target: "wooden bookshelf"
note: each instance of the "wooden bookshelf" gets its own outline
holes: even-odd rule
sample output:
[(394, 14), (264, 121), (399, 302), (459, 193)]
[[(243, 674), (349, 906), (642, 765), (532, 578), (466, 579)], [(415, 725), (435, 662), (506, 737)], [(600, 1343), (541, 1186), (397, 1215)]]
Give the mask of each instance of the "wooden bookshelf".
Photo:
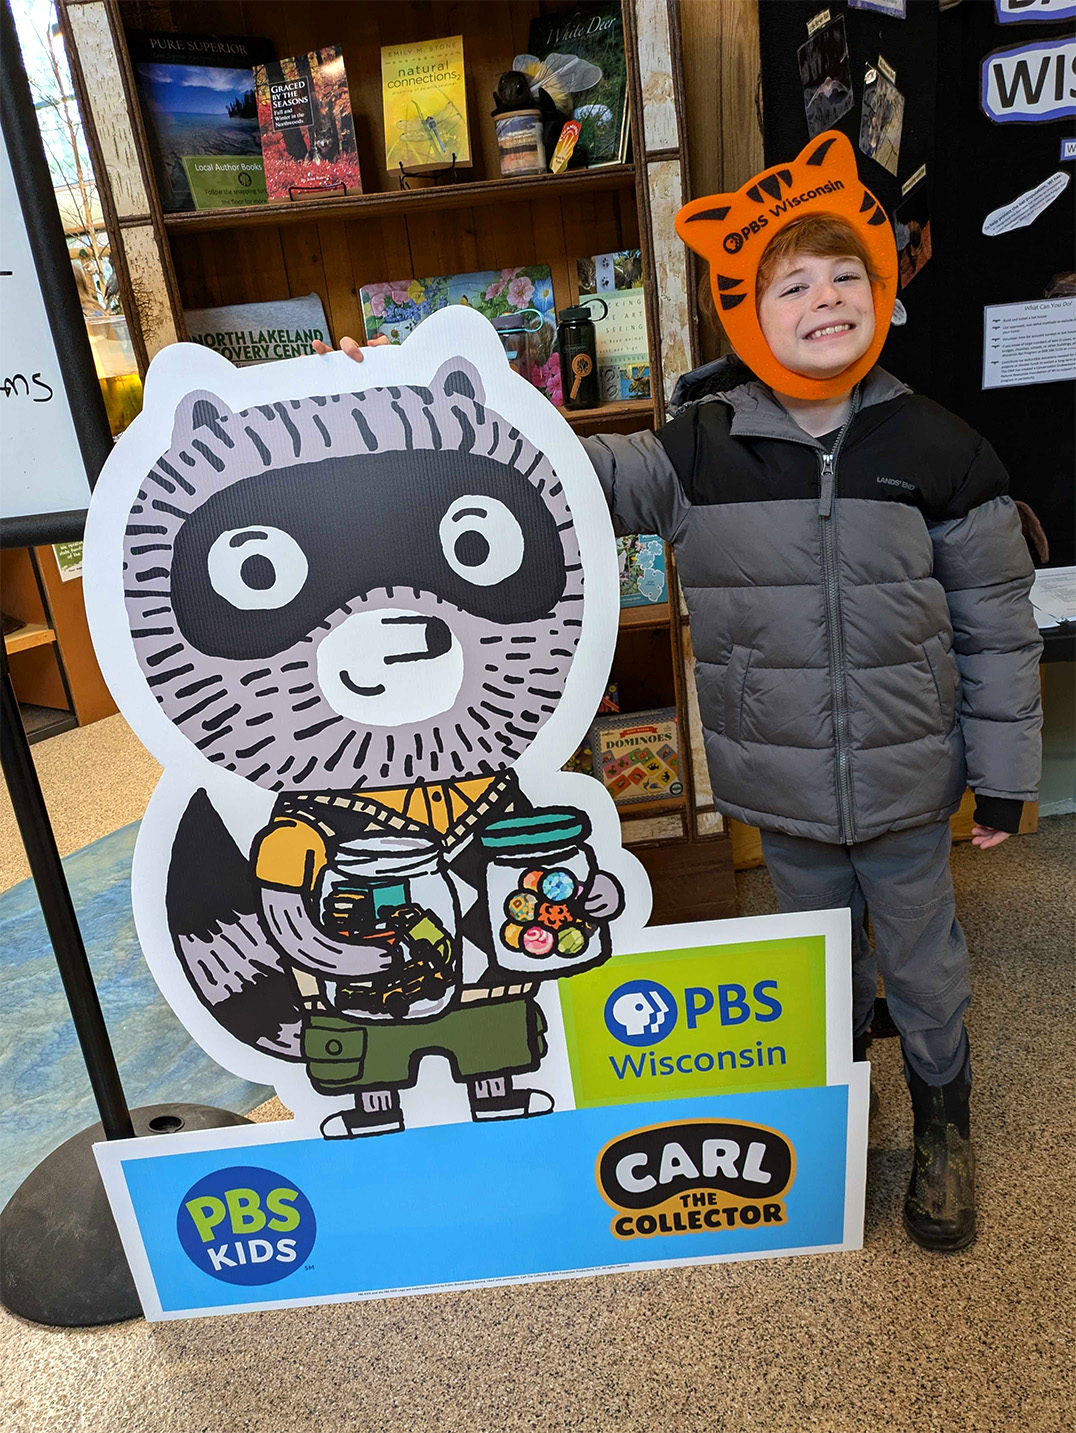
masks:
[(632, 607), (622, 607), (620, 611), (619, 624), (621, 631), (666, 627), (669, 622), (669, 609), (668, 602)]
[(306, 223), (321, 218), (352, 219), (375, 218), (382, 215), (417, 214), (529, 201), (558, 202), (608, 190), (634, 188), (634, 165), (608, 165), (559, 175), (525, 176), (439, 185), (421, 189), (393, 190), (357, 195), (298, 200), (289, 204), (277, 203), (163, 215), (164, 228), (175, 233), (274, 224)]
[[(334, 339), (365, 334), (359, 292), (368, 283), (541, 264), (550, 267), (557, 311), (579, 300), (576, 259), (626, 249), (642, 249), (653, 397), (563, 414), (579, 435), (660, 426), (674, 380), (698, 361), (693, 263), (675, 234), (672, 217), (689, 194), (680, 48), (680, 7), (665, 0), (622, 0), (632, 134), (631, 162), (557, 175), (502, 179), (490, 109), (497, 78), (528, 45), (529, 26), (537, 14), (585, 12), (589, 0), (441, 0), (403, 5), (396, 0), (365, 0), (361, 3), (206, 0), (58, 0), (127, 313), (142, 372), (159, 348), (186, 337), (185, 310), (318, 294)], [(285, 57), (328, 44), (341, 46), (347, 70), (364, 194), (165, 216), (160, 207), (126, 39), (132, 29), (263, 36)], [(685, 690), (685, 632), (669, 615), (679, 604), (674, 563), (666, 553), (670, 603), (622, 611), (612, 678), (620, 684), (624, 712), (675, 707), (679, 721), (683, 795), (621, 808), (624, 823), (676, 815), (677, 834), (646, 838), (646, 866), (663, 887), (658, 919), (701, 919), (734, 911), (729, 842), (698, 830), (692, 752), (702, 748)], [(457, 184), (403, 190), (384, 162), (380, 46), (463, 33), (473, 165)]]
[(56, 633), (44, 623), (29, 622), (21, 629), (4, 637), (5, 649), (8, 656), (56, 641)]

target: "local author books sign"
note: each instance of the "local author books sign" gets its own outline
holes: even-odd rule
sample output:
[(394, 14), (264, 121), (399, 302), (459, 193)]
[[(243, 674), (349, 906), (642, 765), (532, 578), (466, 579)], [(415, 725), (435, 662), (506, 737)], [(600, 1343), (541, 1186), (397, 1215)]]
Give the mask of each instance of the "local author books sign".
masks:
[(642, 866), (622, 847), (616, 805), (599, 783), (560, 769), (587, 731), (607, 681), (619, 617), (617, 554), (606, 506), (580, 443), (550, 403), (509, 366), (495, 329), (463, 306), (432, 315), (400, 346), (371, 350), (360, 369), (338, 353), (237, 369), (204, 346), (172, 345), (153, 360), (145, 409), (121, 438), (98, 483), (87, 525), (84, 587), (95, 646), (120, 709), (165, 769), (140, 831), (131, 887), (139, 938), (160, 987), (191, 1034), (228, 1069), (276, 1087), (294, 1122), (99, 1145), (99, 1164), (148, 1317), (160, 1318), (663, 1264), (857, 1246), (862, 1233), (867, 1068), (851, 1069), (847, 912), (648, 930), (649, 890)]

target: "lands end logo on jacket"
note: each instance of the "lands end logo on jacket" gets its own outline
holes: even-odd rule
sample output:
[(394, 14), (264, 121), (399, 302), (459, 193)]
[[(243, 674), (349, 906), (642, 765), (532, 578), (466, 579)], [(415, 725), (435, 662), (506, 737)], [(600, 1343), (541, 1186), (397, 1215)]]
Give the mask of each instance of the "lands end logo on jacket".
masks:
[(645, 1127), (617, 1137), (602, 1149), (596, 1161), (596, 1182), (603, 1199), (618, 1213), (610, 1228), (619, 1239), (787, 1223), (784, 1199), (795, 1178), (795, 1151), (789, 1140), (771, 1128), (742, 1121), (701, 1119), (689, 1122), (673, 1122)]

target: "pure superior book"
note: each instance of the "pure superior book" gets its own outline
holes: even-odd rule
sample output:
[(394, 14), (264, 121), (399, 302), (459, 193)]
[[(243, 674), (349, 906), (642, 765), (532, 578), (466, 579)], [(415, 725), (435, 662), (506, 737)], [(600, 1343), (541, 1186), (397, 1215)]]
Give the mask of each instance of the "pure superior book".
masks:
[(361, 180), (347, 79), (342, 52), (338, 47), (329, 46), (287, 59), (272, 61), (254, 70), (266, 186), (270, 202), (283, 202), (317, 195), (361, 193)]
[(275, 49), (270, 41), (251, 37), (228, 37), (132, 32), (130, 38), (131, 56), (162, 206), (166, 213), (266, 201), (253, 66), (272, 58)]

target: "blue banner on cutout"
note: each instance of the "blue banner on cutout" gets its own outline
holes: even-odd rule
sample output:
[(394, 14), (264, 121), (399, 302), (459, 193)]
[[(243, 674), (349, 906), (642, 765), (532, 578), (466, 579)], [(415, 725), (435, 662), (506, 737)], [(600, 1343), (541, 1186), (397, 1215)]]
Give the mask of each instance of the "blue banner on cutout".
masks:
[(776, 1092), (569, 1111), (538, 1121), (508, 1122), (491, 1129), (460, 1123), (415, 1130), (406, 1141), (329, 1142), (319, 1139), (250, 1141), (256, 1130), (212, 1132), (223, 1148), (125, 1159), (121, 1145), (112, 1145), (147, 1257), (153, 1293), (141, 1289), (149, 1315), (159, 1317), (305, 1303), (578, 1273), (845, 1247), (848, 1085)]

